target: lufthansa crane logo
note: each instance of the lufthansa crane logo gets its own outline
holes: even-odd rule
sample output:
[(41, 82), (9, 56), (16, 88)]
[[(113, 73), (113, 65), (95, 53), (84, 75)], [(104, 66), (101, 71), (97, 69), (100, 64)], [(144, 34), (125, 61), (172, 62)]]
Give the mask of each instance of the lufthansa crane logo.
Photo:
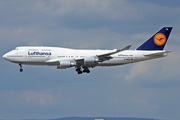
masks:
[(166, 36), (162, 33), (157, 33), (154, 37), (154, 41), (156, 45), (161, 46), (165, 44), (166, 40)]

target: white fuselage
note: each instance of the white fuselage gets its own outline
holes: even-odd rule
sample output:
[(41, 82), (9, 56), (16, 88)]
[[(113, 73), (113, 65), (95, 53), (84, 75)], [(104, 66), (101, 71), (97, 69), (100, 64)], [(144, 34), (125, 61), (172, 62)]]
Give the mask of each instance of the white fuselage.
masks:
[(22, 64), (33, 65), (42, 65), (57, 66), (57, 69), (64, 69), (72, 67), (75, 67), (78, 74), (86, 73), (90, 73), (89, 67), (90, 68), (92, 68), (98, 66), (113, 66), (127, 64), (141, 61), (153, 59), (163, 57), (165, 57), (170, 51), (163, 50), (166, 43), (171, 32), (172, 28), (173, 27), (164, 27), (146, 41), (135, 50), (130, 50), (128, 49), (132, 46), (130, 45), (127, 46), (122, 49), (106, 50), (88, 50), (76, 49), (72, 49), (57, 47), (32, 47), (30, 46), (18, 47), (2, 56), (4, 57), (3, 58), (8, 61), (19, 64), (21, 73), (23, 71)]
[[(74, 67), (76, 64), (78, 59), (82, 59), (88, 57), (95, 57), (98, 55), (104, 54), (114, 51), (112, 50), (86, 50), (76, 49), (72, 49), (57, 47), (33, 47), (28, 46), (24, 47), (17, 47), (16, 49), (9, 52), (4, 55), (3, 58), (11, 62), (18, 63), (18, 64), (37, 65), (47, 65), (58, 66), (59, 64), (60, 63), (55, 61), (70, 61), (70, 62), (75, 64)], [(110, 55), (111, 59), (95, 63), (94, 65), (86, 65), (84, 62), (84, 65), (92, 67), (99, 66), (110, 66), (121, 65), (135, 62), (152, 59), (166, 56), (167, 54), (168, 53), (157, 55), (149, 56), (145, 56), (145, 54), (150, 54), (162, 52), (163, 51), (155, 51), (129, 50), (126, 50)]]

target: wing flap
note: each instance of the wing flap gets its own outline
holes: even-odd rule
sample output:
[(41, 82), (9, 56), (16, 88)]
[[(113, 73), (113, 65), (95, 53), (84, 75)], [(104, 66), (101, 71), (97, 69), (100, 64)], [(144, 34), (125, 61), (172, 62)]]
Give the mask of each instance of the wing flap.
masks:
[(59, 62), (59, 59), (51, 59), (44, 62), (48, 63), (52, 63)]

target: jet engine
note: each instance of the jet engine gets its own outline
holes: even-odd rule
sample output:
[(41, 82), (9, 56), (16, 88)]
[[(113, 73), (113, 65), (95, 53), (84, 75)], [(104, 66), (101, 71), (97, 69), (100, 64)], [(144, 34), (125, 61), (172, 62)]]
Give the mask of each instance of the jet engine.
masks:
[(84, 64), (93, 64), (98, 62), (100, 60), (96, 57), (87, 57), (85, 58), (84, 59)]
[(64, 69), (69, 68), (75, 65), (76, 64), (69, 62), (71, 61), (59, 61), (60, 63), (61, 64), (57, 66), (57, 69)]

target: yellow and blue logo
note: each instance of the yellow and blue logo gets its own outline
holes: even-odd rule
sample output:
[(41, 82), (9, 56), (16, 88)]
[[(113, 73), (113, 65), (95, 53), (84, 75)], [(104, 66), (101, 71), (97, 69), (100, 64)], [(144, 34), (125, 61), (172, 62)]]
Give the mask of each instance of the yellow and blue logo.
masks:
[(161, 46), (165, 44), (166, 42), (166, 36), (162, 33), (157, 33), (154, 37), (154, 42), (156, 45)]

